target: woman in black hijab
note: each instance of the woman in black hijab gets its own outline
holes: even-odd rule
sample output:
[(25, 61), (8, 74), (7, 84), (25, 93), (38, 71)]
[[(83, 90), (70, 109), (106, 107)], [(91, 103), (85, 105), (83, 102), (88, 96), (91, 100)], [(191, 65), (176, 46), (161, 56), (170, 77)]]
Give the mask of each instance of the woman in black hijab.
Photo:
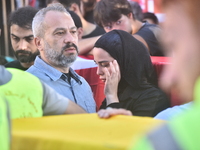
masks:
[(156, 114), (170, 106), (170, 101), (164, 92), (159, 89), (155, 84), (153, 74), (155, 73), (152, 65), (149, 53), (145, 46), (141, 42), (136, 39), (130, 34), (124, 31), (118, 30), (114, 30), (105, 34), (98, 39), (94, 46), (94, 59), (98, 66), (97, 74), (100, 75), (100, 79), (102, 79), (105, 83), (105, 87), (104, 91), (107, 98), (102, 102), (100, 109), (104, 109), (108, 107), (117, 108), (124, 108), (131, 111), (133, 115), (140, 116), (149, 116), (154, 117)]

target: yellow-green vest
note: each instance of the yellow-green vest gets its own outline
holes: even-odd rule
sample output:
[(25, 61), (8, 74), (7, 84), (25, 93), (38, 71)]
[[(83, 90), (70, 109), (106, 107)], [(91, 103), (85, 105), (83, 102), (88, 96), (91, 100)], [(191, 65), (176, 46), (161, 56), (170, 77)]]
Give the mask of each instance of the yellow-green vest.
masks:
[(12, 78), (9, 82), (5, 84), (0, 86), (0, 94), (3, 94), (7, 100), (8, 100), (12, 119), (18, 118), (37, 117), (41, 117), (43, 114), (42, 108), (43, 94), (43, 90), (42, 85), (39, 79), (31, 74), (17, 69), (11, 68), (7, 70), (12, 73)]
[[(154, 132), (156, 131), (152, 132), (155, 133), (154, 136), (144, 136), (137, 142), (132, 146), (131, 146), (130, 150), (157, 150), (164, 149), (171, 150), (169, 149), (188, 150), (199, 150), (200, 148), (200, 119), (200, 77), (199, 77), (196, 82), (194, 90), (194, 106), (190, 109), (184, 112), (183, 112), (168, 122), (168, 124), (164, 126), (163, 130), (160, 130), (160, 132)], [(162, 141), (168, 141), (166, 142), (160, 142)]]
[(0, 96), (0, 150), (9, 150), (10, 148), (10, 119), (9, 114), (8, 105), (4, 99)]

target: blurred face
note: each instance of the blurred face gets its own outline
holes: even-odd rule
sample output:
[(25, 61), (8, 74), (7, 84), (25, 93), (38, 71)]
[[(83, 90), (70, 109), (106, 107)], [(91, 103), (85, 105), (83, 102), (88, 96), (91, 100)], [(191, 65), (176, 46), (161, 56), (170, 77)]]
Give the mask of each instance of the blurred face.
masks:
[(111, 70), (110, 67), (109, 62), (113, 62), (114, 60), (114, 58), (110, 56), (110, 54), (103, 49), (101, 48), (96, 48), (96, 46), (93, 50), (94, 60), (97, 65), (98, 65), (97, 69), (97, 73), (100, 77), (100, 78), (104, 83), (106, 80), (106, 78), (103, 68), (106, 68), (104, 67), (108, 68), (108, 70), (111, 74)]
[(16, 57), (20, 62), (25, 63), (29, 63), (34, 61), (36, 56), (40, 53), (39, 52), (34, 42), (34, 40), (33, 33), (31, 29), (26, 29), (22, 28), (19, 26), (15, 24), (13, 24), (10, 28), (10, 35), (12, 47), (14, 51)]
[(75, 61), (78, 54), (78, 50), (77, 45), (78, 42), (77, 29), (72, 19), (68, 14), (59, 12), (51, 11), (49, 11), (46, 15), (44, 21), (46, 25), (45, 33), (44, 37), (42, 41), (42, 47), (40, 48), (41, 54), (42, 59), (44, 60), (53, 66), (62, 67), (68, 67), (72, 64), (71, 63)]
[(185, 101), (191, 101), (193, 98), (193, 90), (195, 82), (197, 78), (200, 74), (200, 60), (199, 58), (200, 54), (199, 39), (199, 35), (195, 31), (194, 27), (191, 20), (180, 6), (173, 5), (165, 11), (166, 16), (166, 20), (163, 24), (163, 28), (164, 30), (162, 36), (163, 43), (166, 48), (166, 52), (168, 56), (172, 56), (172, 64), (167, 66), (164, 70), (161, 79), (161, 86), (164, 90), (168, 91), (173, 90)]
[(115, 22), (109, 23), (111, 24), (103, 25), (104, 30), (107, 32), (108, 32), (115, 29), (119, 30), (123, 30), (129, 33), (132, 33), (131, 23), (132, 19), (131, 17), (125, 15), (121, 15), (123, 16), (118, 20)]

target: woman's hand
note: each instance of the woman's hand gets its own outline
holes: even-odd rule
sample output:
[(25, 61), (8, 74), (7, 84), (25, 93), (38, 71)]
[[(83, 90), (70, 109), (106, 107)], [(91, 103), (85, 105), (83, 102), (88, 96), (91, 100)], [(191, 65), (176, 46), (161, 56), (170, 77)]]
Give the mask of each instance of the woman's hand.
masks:
[(98, 116), (101, 118), (108, 118), (115, 115), (125, 115), (132, 116), (132, 115), (131, 111), (124, 109), (120, 109), (112, 108), (108, 107), (107, 109), (102, 109), (98, 111)]
[[(111, 103), (115, 102), (119, 102), (117, 94), (118, 84), (120, 80), (120, 73), (119, 66), (116, 60), (113, 60), (115, 61), (109, 63), (110, 69), (108, 70), (108, 68), (106, 67), (103, 68), (106, 78), (106, 80), (104, 89), (105, 97), (106, 95), (107, 105), (109, 105)], [(110, 73), (109, 71), (110, 70)]]

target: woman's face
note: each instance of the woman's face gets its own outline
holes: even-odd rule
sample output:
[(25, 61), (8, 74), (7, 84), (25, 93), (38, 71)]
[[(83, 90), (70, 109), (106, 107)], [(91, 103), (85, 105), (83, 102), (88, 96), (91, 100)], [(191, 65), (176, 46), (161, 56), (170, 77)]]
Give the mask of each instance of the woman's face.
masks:
[(110, 54), (104, 50), (105, 49), (95, 47), (93, 50), (94, 60), (97, 65), (98, 65), (97, 69), (97, 73), (100, 77), (100, 78), (104, 83), (106, 80), (106, 78), (105, 73), (103, 68), (105, 68), (106, 67), (111, 74), (111, 69), (109, 63), (114, 61), (114, 58), (110, 56)]

